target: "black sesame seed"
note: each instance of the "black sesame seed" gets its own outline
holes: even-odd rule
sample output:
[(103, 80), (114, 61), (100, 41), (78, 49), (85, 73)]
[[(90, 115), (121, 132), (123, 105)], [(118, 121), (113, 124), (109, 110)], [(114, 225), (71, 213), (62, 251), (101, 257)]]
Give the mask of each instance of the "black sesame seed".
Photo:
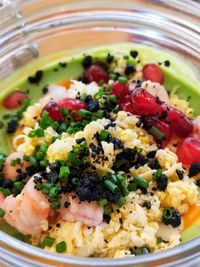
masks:
[(92, 63), (92, 56), (88, 55), (84, 57), (82, 64), (85, 69), (90, 67)]
[(70, 203), (67, 201), (64, 202), (64, 207), (67, 208), (70, 206)]
[(127, 64), (127, 65), (124, 72), (125, 72), (126, 75), (129, 75), (135, 72), (136, 72), (136, 68), (132, 65), (131, 64)]
[(169, 67), (171, 64), (169, 60), (168, 60), (164, 61), (164, 63), (165, 67)]
[(44, 94), (48, 93), (48, 89), (49, 88), (45, 87), (43, 88), (42, 89), (42, 93)]
[(131, 57), (136, 58), (138, 55), (138, 51), (134, 50), (131, 50), (130, 53)]
[(176, 170), (176, 172), (180, 180), (182, 180), (184, 176), (184, 171), (182, 170)]
[(106, 58), (106, 62), (110, 64), (111, 63), (113, 62), (114, 58), (114, 56), (109, 53), (108, 53)]

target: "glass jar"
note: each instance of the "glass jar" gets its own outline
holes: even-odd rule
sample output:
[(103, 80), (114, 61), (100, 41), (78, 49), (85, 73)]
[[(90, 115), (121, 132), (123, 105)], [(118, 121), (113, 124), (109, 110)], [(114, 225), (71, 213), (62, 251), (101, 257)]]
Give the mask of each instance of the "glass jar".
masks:
[[(159, 0), (125, 0), (121, 1), (97, 0), (90, 1), (44, 0), (2, 0), (0, 10), (1, 17), (0, 34), (0, 87), (1, 91), (9, 85), (14, 84), (16, 80), (33, 73), (40, 67), (56, 59), (54, 55), (62, 57), (61, 51), (65, 50), (70, 56), (76, 53), (96, 46), (127, 42), (141, 43), (156, 47), (160, 47), (174, 51), (183, 57), (200, 71), (200, 5), (190, 0), (175, 0), (171, 1)], [(170, 250), (149, 255), (116, 259), (102, 259), (74, 257), (47, 252), (19, 241), (0, 231), (0, 266), (31, 266), (35, 267), (48, 266), (137, 266), (143, 267), (156, 266), (200, 266), (200, 237)], [(6, 77), (14, 72), (10, 79)]]

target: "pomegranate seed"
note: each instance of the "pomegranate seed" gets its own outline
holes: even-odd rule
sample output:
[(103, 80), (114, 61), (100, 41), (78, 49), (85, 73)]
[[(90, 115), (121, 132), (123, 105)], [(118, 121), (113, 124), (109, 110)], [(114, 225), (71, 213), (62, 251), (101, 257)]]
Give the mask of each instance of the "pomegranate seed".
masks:
[[(71, 110), (72, 111), (77, 111), (81, 109), (86, 109), (85, 102), (81, 100), (72, 98), (65, 98), (58, 103), (59, 107), (60, 107)], [(73, 118), (77, 121), (82, 119), (81, 116), (79, 116), (74, 113), (72, 113)]]
[(170, 124), (171, 131), (178, 135), (178, 136), (183, 138), (184, 137), (188, 136), (193, 130), (193, 126), (192, 121), (188, 118), (180, 111), (176, 109), (172, 108), (170, 108), (166, 119)]
[[(144, 122), (144, 126), (149, 130), (150, 130), (152, 126), (159, 130), (164, 136), (161, 138), (163, 139), (162, 144), (164, 146), (166, 146), (170, 140), (172, 135), (169, 124), (155, 117), (145, 117)], [(162, 139), (157, 136), (156, 136), (151, 132), (154, 136), (155, 139)]]
[(121, 83), (117, 81), (115, 82), (114, 82), (111, 88), (110, 93), (115, 95), (116, 96), (120, 99), (126, 98), (124, 97), (129, 94), (129, 85), (126, 83)]
[(164, 83), (164, 76), (163, 72), (159, 66), (155, 64), (146, 64), (143, 68), (142, 70), (143, 76), (145, 80), (149, 80), (153, 82), (156, 82), (162, 84)]
[(48, 112), (49, 114), (49, 115), (53, 121), (61, 121), (63, 120), (63, 116), (59, 106), (55, 101), (51, 100), (44, 108), (43, 110)]
[(109, 77), (106, 71), (100, 66), (96, 64), (91, 65), (89, 68), (88, 68), (85, 70), (84, 75), (85, 78), (88, 83), (92, 82), (94, 81), (98, 83), (98, 82), (102, 81), (106, 83), (108, 82), (109, 78)]
[(4, 107), (8, 108), (9, 109), (13, 109), (19, 107), (19, 106), (24, 99), (26, 98), (27, 94), (25, 92), (21, 91), (15, 91), (13, 92), (8, 96), (6, 98), (3, 102)]
[(180, 143), (179, 144), (177, 148), (177, 153), (176, 151), (179, 161), (182, 162), (185, 166), (189, 166), (193, 163), (196, 162), (200, 162), (200, 140), (194, 137), (189, 137), (185, 139)]
[(131, 97), (130, 95), (126, 95), (125, 98), (121, 99), (120, 100), (119, 105), (121, 110), (123, 110), (127, 112), (134, 113), (133, 111), (132, 104), (130, 99)]
[(134, 114), (139, 115), (149, 115), (162, 114), (162, 112), (166, 110), (165, 106), (157, 103), (156, 97), (147, 92), (147, 90), (140, 88), (138, 88), (134, 90), (131, 95), (132, 109), (133, 107)]

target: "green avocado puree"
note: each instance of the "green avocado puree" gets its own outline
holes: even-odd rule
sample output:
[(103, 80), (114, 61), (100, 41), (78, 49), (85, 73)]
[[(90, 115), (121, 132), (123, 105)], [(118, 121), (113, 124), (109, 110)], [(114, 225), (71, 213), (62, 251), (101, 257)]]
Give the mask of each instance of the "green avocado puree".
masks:
[[(70, 54), (68, 51), (63, 51), (59, 53), (38, 59), (34, 60), (26, 66), (21, 68), (4, 80), (0, 82), (0, 118), (6, 125), (6, 120), (2, 120), (2, 115), (9, 113), (11, 114), (16, 112), (16, 109), (11, 111), (3, 107), (2, 103), (5, 97), (15, 90), (29, 91), (29, 97), (32, 104), (38, 101), (43, 94), (42, 89), (48, 85), (66, 79), (78, 79), (83, 73), (84, 69), (81, 63), (85, 55), (90, 55), (93, 57), (93, 61), (105, 60), (108, 53), (109, 53), (117, 57), (125, 56), (128, 63), (131, 63), (137, 66), (142, 66), (147, 63), (161, 63), (161, 67), (165, 75), (165, 81), (164, 85), (167, 90), (171, 91), (175, 89), (178, 96), (183, 99), (188, 99), (190, 105), (194, 110), (194, 115), (196, 116), (200, 114), (200, 82), (198, 78), (199, 73), (196, 69), (182, 58), (170, 51), (164, 50), (136, 44), (121, 44), (111, 46), (101, 47), (86, 51), (77, 55)], [(0, 130), (0, 152), (7, 154), (12, 150), (5, 127)], [(185, 242), (200, 235), (200, 222), (199, 222), (182, 233), (182, 241)], [(37, 70), (43, 70), (43, 76), (39, 84), (32, 84), (29, 82), (27, 77), (34, 75)], [(1, 223), (0, 229), (16, 237), (17, 233), (16, 230), (11, 227)], [(138, 55), (134, 60), (129, 53), (131, 50), (138, 51)], [(170, 66), (165, 66), (164, 61), (170, 61)], [(66, 63), (66, 67), (58, 63)]]

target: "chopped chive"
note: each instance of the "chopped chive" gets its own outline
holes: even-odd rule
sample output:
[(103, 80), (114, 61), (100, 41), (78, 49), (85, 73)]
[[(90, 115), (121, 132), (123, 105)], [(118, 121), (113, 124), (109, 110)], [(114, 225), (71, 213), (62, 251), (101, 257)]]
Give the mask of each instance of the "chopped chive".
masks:
[(51, 125), (51, 127), (55, 130), (57, 130), (59, 127), (59, 123), (56, 121), (54, 121)]
[(105, 205), (104, 208), (104, 214), (109, 215), (110, 215), (112, 211), (109, 205)]
[(59, 177), (59, 178), (68, 177), (68, 176), (70, 173), (69, 167), (67, 166), (63, 166), (60, 168)]
[(0, 122), (0, 128), (1, 130), (4, 126), (4, 124), (1, 120)]
[(87, 97), (87, 94), (85, 93), (83, 93), (80, 98), (81, 100), (85, 101)]
[(101, 131), (99, 136), (101, 141), (106, 141), (109, 136), (109, 131), (105, 130), (103, 130)]
[(118, 206), (121, 207), (126, 203), (125, 199), (122, 197), (121, 196), (117, 203)]
[(47, 152), (48, 148), (48, 146), (44, 144), (41, 144), (40, 149), (40, 151), (45, 152)]
[(37, 165), (37, 160), (32, 156), (28, 157), (30, 158), (30, 161), (35, 168), (38, 164)]
[(67, 247), (66, 242), (64, 241), (59, 242), (56, 246), (56, 250), (58, 253), (62, 253), (66, 251)]
[(77, 115), (82, 117), (89, 118), (92, 116), (92, 112), (89, 112), (91, 111), (80, 109), (82, 110), (77, 111), (76, 114)]
[(52, 247), (53, 243), (54, 245), (55, 239), (54, 238), (47, 236), (43, 239), (42, 243), (42, 247), (48, 246), (46, 247)]
[(123, 197), (128, 195), (129, 192), (126, 186), (126, 177), (124, 175), (120, 174), (118, 174), (117, 177), (118, 182), (121, 192), (123, 196)]
[(10, 118), (11, 116), (12, 115), (8, 113), (3, 115), (3, 119), (6, 120)]
[(57, 199), (53, 200), (50, 200), (50, 203), (51, 207), (54, 211), (58, 210), (61, 206), (61, 204), (59, 200)]
[(159, 169), (154, 173), (153, 178), (156, 180), (160, 178), (163, 172), (163, 170), (161, 169)]
[(162, 139), (164, 137), (164, 133), (162, 132), (157, 128), (153, 126), (149, 129), (149, 131), (150, 133), (159, 139)]
[(117, 103), (118, 101), (117, 102), (117, 97), (115, 95), (111, 95), (110, 94), (109, 99), (112, 103)]
[(63, 116), (65, 117), (70, 114), (70, 111), (69, 110), (62, 107), (61, 110)]
[(40, 166), (43, 167), (47, 167), (49, 165), (49, 161), (46, 159), (40, 161)]
[(28, 137), (32, 138), (36, 137), (36, 132), (33, 130), (29, 132)]
[(76, 155), (72, 152), (69, 152), (67, 157), (67, 161), (72, 162), (76, 159)]
[(109, 180), (105, 180), (104, 182), (104, 186), (112, 192), (113, 192), (113, 193), (118, 191), (119, 190), (118, 186), (113, 183), (113, 182)]
[(80, 152), (80, 147), (81, 146), (78, 145), (74, 146), (73, 151), (75, 154), (79, 154)]
[(37, 137), (43, 137), (44, 135), (44, 129), (40, 128), (37, 128), (35, 131)]
[(77, 185), (79, 180), (79, 179), (75, 177), (76, 178), (72, 178), (71, 182), (73, 185)]
[(0, 209), (0, 218), (3, 218), (5, 214), (5, 212), (1, 207)]
[(23, 158), (23, 160), (30, 162), (30, 156), (26, 155), (24, 155)]
[(46, 154), (45, 152), (40, 151), (36, 153), (35, 156), (36, 160), (40, 160), (44, 158)]
[(127, 189), (128, 187), (129, 192), (136, 191), (137, 189), (137, 184), (132, 182), (130, 184), (129, 182)]
[(51, 189), (49, 191), (49, 196), (50, 198), (54, 198), (58, 195), (59, 191), (57, 187), (55, 186), (51, 187)]
[(122, 166), (122, 165), (126, 163), (126, 159), (121, 159), (117, 161), (113, 164), (118, 168)]
[(107, 199), (100, 199), (98, 202), (98, 204), (102, 207), (103, 207), (108, 204), (108, 203)]
[(11, 160), (11, 161), (10, 165), (13, 166), (20, 165), (21, 163), (21, 159), (19, 158), (18, 158)]
[(12, 194), (11, 190), (7, 188), (0, 188), (0, 192), (6, 197)]
[(128, 79), (126, 77), (120, 76), (118, 79), (119, 82), (124, 84), (128, 82)]
[(156, 240), (157, 245), (163, 242), (163, 241), (161, 237), (157, 237), (157, 242)]
[(137, 176), (135, 178), (134, 176), (134, 181), (137, 185), (142, 187), (143, 188), (148, 188), (149, 184), (149, 183), (150, 182), (145, 179), (141, 177)]
[(25, 236), (21, 233), (18, 232), (16, 233), (12, 236), (21, 241), (25, 241)]

